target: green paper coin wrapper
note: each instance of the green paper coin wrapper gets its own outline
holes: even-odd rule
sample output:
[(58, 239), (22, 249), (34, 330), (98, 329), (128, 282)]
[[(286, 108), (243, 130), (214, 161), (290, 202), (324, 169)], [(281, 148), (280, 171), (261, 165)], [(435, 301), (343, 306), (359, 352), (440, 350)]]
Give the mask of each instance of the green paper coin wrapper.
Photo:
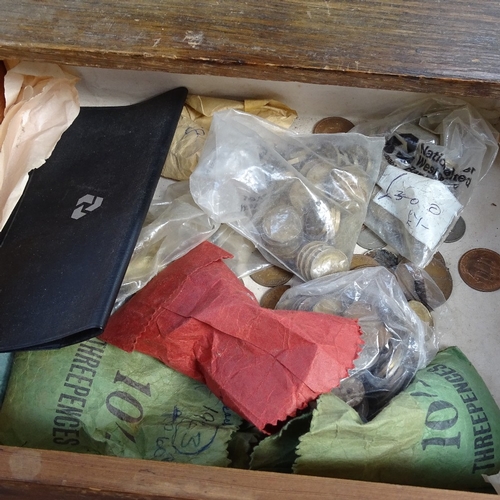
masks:
[(207, 465), (225, 466), (229, 464), (227, 445), (231, 436), (241, 422), (239, 417), (226, 407), (203, 385), (167, 367), (159, 361), (140, 353), (127, 353), (96, 338), (85, 342), (56, 350), (23, 352), (16, 355), (4, 403), (0, 412), (0, 442), (5, 445), (111, 455), (115, 456)]
[(494, 474), (500, 470), (500, 410), (478, 373), (458, 348), (452, 347), (439, 353), (428, 366), (418, 372), (413, 382), (371, 421), (364, 425), (355, 411), (334, 395), (324, 395), (319, 398), (317, 408), (314, 412), (310, 431), (301, 437), (294, 471), (300, 474), (317, 475), (452, 489), (479, 489), (488, 487), (482, 476)]
[(158, 358), (169, 366), (205, 384), (229, 407), (260, 429), (269, 432), (280, 422), (295, 414), (322, 393), (328, 392), (347, 376), (361, 347), (360, 328), (356, 321), (331, 315), (299, 311), (276, 311), (262, 308), (253, 295), (226, 266), (222, 259), (232, 257), (229, 253), (208, 242), (204, 242), (168, 266), (112, 316), (101, 339), (127, 351), (139, 351)]

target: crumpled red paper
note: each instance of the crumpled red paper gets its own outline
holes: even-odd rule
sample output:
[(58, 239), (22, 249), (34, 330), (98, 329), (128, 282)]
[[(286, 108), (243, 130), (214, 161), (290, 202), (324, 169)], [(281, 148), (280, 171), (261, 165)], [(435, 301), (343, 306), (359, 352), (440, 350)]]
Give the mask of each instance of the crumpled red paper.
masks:
[(342, 378), (346, 377), (361, 347), (360, 330), (357, 321), (332, 315), (300, 311), (272, 310), (260, 307), (254, 296), (225, 265), (222, 259), (232, 257), (229, 253), (208, 242), (204, 242), (167, 267), (111, 317), (101, 339), (129, 352), (137, 350), (157, 358), (172, 368), (206, 384), (226, 405), (261, 430), (268, 432), (277, 424), (306, 406), (319, 395), (337, 386)]

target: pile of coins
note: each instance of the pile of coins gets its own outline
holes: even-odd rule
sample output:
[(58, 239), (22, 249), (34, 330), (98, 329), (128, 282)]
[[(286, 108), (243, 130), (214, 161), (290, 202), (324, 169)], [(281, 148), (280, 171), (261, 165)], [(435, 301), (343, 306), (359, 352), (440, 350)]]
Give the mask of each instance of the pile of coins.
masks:
[(304, 279), (308, 280), (341, 270), (347, 270), (349, 265), (347, 256), (335, 247), (336, 239), (341, 223), (341, 214), (339, 210), (317, 196), (311, 194), (303, 183), (298, 179), (292, 185), (288, 199), (268, 209), (262, 208), (256, 217), (256, 228), (262, 241), (263, 248), (286, 267), (295, 271)]
[(307, 280), (311, 280), (323, 276), (349, 269), (349, 261), (347, 257), (344, 253), (337, 249), (320, 241), (314, 241), (309, 243), (302, 248), (297, 256), (296, 263), (298, 269), (301, 275)]
[[(339, 207), (349, 210), (361, 203), (367, 203), (371, 192), (370, 176), (364, 174), (370, 167), (370, 159), (366, 150), (361, 145), (355, 145), (351, 148), (344, 149), (331, 145), (324, 155), (328, 157), (329, 162), (315, 155), (305, 154), (292, 163), (295, 169), (299, 171), (303, 176), (335, 202)], [(290, 200), (300, 200), (302, 196), (293, 189), (301, 189), (298, 185), (290, 191)]]

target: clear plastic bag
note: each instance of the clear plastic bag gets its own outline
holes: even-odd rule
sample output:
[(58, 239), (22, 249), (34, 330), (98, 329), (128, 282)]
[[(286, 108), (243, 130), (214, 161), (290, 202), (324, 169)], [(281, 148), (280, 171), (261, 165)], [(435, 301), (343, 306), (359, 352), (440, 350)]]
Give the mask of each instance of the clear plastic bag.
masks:
[(145, 223), (141, 231), (115, 303), (115, 309), (121, 306), (125, 300), (142, 288), (159, 272), (171, 262), (179, 258), (217, 231), (220, 225), (212, 220), (195, 204), (189, 191), (189, 183), (185, 181), (170, 184), (160, 196), (153, 199), (148, 212)]
[(368, 138), (359, 134), (319, 135), (299, 135), (247, 114), (232, 110), (216, 113), (198, 166), (190, 178), (191, 192), (196, 203), (218, 223), (225, 223), (254, 243), (264, 256), (272, 263), (288, 269), (306, 281), (330, 273), (347, 269), (366, 213), (368, 201), (379, 172), (384, 141), (378, 138)]
[(384, 118), (363, 123), (355, 127), (352, 131), (372, 136), (384, 136), (386, 140), (384, 151), (385, 166), (375, 188), (369, 205), (365, 224), (399, 253), (420, 267), (425, 267), (453, 227), (470, 198), (478, 182), (486, 175), (498, 152), (498, 133), (473, 106), (458, 99), (434, 97), (425, 99), (395, 112)]
[(271, 265), (261, 254), (257, 249), (253, 243), (235, 231), (229, 226), (222, 223), (217, 232), (210, 237), (209, 241), (227, 251), (233, 255), (233, 259), (225, 259), (224, 262), (233, 272), (237, 277), (241, 279), (263, 269), (270, 267)]
[(381, 409), (389, 400), (408, 385), (418, 369), (422, 368), (433, 358), (437, 351), (436, 331), (430, 325), (423, 322), (409, 306), (404, 294), (394, 275), (384, 267), (368, 267), (321, 278), (290, 288), (282, 297), (275, 308), (280, 309), (306, 310), (358, 319), (363, 335), (364, 346), (348, 378), (343, 380), (339, 389), (343, 396), (353, 407), (358, 407), (361, 414), (368, 419)]

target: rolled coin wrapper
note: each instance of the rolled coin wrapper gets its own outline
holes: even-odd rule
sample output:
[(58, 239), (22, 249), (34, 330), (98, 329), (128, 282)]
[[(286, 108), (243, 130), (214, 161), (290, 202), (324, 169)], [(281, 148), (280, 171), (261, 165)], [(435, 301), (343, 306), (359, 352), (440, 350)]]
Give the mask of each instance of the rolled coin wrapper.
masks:
[(301, 436), (294, 468), (296, 473), (439, 488), (454, 489), (478, 489), (489, 488), (481, 476), (495, 474), (500, 470), (500, 410), (481, 377), (462, 352), (456, 346), (440, 351), (430, 364), (417, 372), (411, 384), (397, 396), (370, 422), (364, 423), (356, 412), (339, 399), (343, 399), (349, 404), (356, 396), (356, 387), (337, 392), (339, 397), (331, 394), (321, 396), (318, 400), (309, 432)]
[(241, 423), (240, 418), (228, 409), (203, 385), (167, 367), (157, 360), (138, 352), (130, 354), (95, 338), (63, 348), (20, 352), (16, 354), (3, 405), (0, 411), (0, 441), (2, 445), (152, 460), (215, 466), (229, 466), (228, 443)]
[(255, 298), (241, 283), (222, 261), (231, 254), (205, 241), (190, 252), (167, 267), (111, 317), (102, 339), (127, 351), (139, 351), (158, 358), (169, 366), (197, 380), (204, 382), (225, 404), (264, 432), (269, 432), (280, 422), (295, 414), (318, 396), (335, 388), (353, 366), (361, 346), (360, 329), (356, 320), (302, 311), (276, 311), (260, 307)]

